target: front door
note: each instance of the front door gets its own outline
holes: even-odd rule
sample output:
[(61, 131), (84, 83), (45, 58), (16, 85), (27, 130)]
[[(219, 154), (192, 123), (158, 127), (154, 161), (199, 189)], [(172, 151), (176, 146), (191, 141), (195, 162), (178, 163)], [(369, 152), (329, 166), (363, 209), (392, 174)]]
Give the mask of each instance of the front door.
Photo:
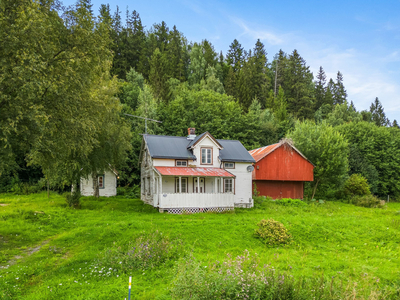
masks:
[[(199, 178), (200, 181), (198, 186), (198, 178), (194, 178), (193, 189), (195, 194), (196, 193), (205, 193), (205, 178)], [(200, 187), (200, 192), (199, 190)]]

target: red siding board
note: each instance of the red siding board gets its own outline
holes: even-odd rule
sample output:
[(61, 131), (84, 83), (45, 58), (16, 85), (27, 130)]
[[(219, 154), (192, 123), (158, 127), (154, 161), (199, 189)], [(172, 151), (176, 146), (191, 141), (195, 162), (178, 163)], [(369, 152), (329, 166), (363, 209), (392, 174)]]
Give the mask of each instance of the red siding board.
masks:
[(283, 145), (276, 144), (249, 151), (249, 152), (256, 161), (255, 167), (252, 173), (253, 182), (256, 183), (257, 189), (260, 195), (273, 197), (273, 199), (286, 198), (293, 198), (302, 199), (304, 191), (303, 190), (304, 181), (314, 181), (313, 172), (314, 166), (303, 156), (293, 149), (286, 150)]
[(299, 199), (303, 199), (303, 182), (297, 181), (276, 181), (258, 180), (254, 180), (257, 187), (257, 191), (261, 194), (259, 195), (272, 197), (274, 199), (286, 198)]
[(255, 164), (255, 168), (253, 172), (253, 179), (258, 180), (292, 181), (313, 181), (313, 170), (314, 166), (295, 151), (289, 151), (284, 149), (284, 147), (280, 147), (266, 156)]

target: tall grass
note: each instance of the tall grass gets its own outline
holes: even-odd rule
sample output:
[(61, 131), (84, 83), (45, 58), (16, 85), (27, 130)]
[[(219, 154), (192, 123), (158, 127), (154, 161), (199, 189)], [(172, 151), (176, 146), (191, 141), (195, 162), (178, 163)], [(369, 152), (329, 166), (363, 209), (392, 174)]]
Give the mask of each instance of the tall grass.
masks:
[[(46, 193), (23, 196), (0, 194), (0, 295), (0, 299), (122, 299), (127, 297), (127, 284), (129, 275), (133, 277), (132, 293), (135, 299), (166, 299), (177, 298), (178, 282), (189, 284), (193, 279), (186, 279), (181, 271), (186, 268), (189, 273), (198, 268), (204, 272), (208, 281), (222, 273), (226, 274), (223, 263), (242, 255), (245, 249), (249, 250), (251, 261), (257, 252), (257, 274), (270, 272), (262, 266), (273, 267), (277, 275), (292, 276), (293, 287), (302, 284), (308, 287), (315, 286), (323, 278), (325, 287), (330, 285), (332, 276), (335, 290), (345, 291), (345, 295), (357, 294), (356, 299), (367, 299), (375, 292), (377, 299), (386, 297), (384, 292), (394, 292), (400, 285), (400, 203), (389, 203), (384, 209), (359, 207), (351, 204), (334, 202), (281, 205), (273, 201), (258, 200), (254, 209), (237, 209), (232, 214), (198, 214), (178, 215), (160, 214), (157, 210), (136, 199), (130, 199), (123, 196), (96, 199), (92, 197), (81, 197), (81, 209), (69, 209), (62, 196), (53, 193), (48, 200)], [(273, 219), (283, 224), (293, 238), (291, 244), (271, 247), (266, 247), (262, 241), (254, 237), (254, 232), (261, 219)], [(161, 259), (150, 257), (150, 248), (155, 248)], [(122, 259), (126, 260), (124, 267), (117, 266)], [(250, 267), (242, 271), (251, 274)]]

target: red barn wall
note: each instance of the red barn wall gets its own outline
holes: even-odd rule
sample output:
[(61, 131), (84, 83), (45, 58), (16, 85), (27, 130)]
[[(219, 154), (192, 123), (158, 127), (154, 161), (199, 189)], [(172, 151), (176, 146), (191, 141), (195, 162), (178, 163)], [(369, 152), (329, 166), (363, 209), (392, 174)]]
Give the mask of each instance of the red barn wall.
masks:
[(294, 150), (290, 151), (284, 149), (284, 145), (277, 149), (256, 163), (253, 173), (253, 180), (262, 180), (285, 181), (313, 181), (313, 165)]
[(280, 181), (258, 180), (252, 181), (256, 184), (257, 190), (261, 196), (268, 196), (274, 198), (272, 199), (286, 198), (299, 199), (303, 199), (303, 181)]

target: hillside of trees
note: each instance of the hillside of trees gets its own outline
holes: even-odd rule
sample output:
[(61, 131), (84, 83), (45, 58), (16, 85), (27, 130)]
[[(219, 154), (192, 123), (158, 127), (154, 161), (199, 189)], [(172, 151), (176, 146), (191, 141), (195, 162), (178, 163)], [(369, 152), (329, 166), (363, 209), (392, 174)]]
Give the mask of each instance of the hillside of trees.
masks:
[[(268, 53), (260, 39), (256, 40), (253, 49), (244, 49), (238, 40), (232, 41), (226, 54), (218, 51), (206, 38), (201, 41), (188, 41), (181, 30), (162, 21), (145, 30), (138, 11), (121, 12), (117, 6), (113, 13), (109, 4), (103, 4), (98, 12), (94, 12), (89, 0), (79, 0), (75, 6), (66, 8), (56, 1), (17, 0), (0, 2), (0, 37), (3, 42), (0, 51), (0, 191), (12, 191), (25, 182), (60, 189), (78, 182), (79, 178), (99, 171), (111, 165), (120, 171), (120, 186), (132, 186), (139, 183), (138, 155), (145, 126), (144, 121), (125, 115), (130, 114), (158, 120), (163, 123), (147, 122), (147, 133), (186, 136), (188, 127), (195, 127), (198, 134), (207, 130), (218, 139), (239, 139), (248, 150), (274, 143), (289, 135), (300, 150), (316, 157), (342, 149), (335, 160), (328, 161), (332, 176), (322, 175), (317, 197), (334, 197), (351, 174), (360, 174), (367, 179), (372, 192), (380, 197), (400, 197), (400, 131), (397, 121), (388, 119), (377, 96), (372, 98), (370, 110), (358, 111), (347, 94), (343, 81), (344, 75), (338, 70), (336, 77), (328, 79), (322, 65), (316, 75), (312, 73), (306, 61), (296, 49), (274, 54)], [(311, 137), (308, 143), (299, 141), (301, 129)], [(325, 143), (317, 143), (322, 135), (328, 135)], [(313, 155), (310, 148), (318, 150)], [(310, 189), (317, 184), (311, 183)]]

